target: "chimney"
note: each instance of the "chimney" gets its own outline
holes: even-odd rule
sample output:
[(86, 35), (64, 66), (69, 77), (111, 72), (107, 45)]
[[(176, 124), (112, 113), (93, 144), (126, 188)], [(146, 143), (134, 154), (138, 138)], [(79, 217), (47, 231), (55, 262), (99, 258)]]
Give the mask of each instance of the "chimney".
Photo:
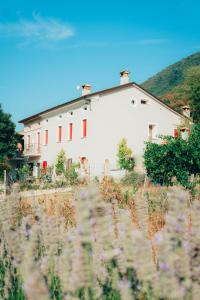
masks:
[(182, 111), (183, 115), (189, 118), (190, 116), (190, 107), (186, 105), (182, 107)]
[(83, 84), (85, 85), (82, 85), (82, 96), (87, 95), (91, 93), (91, 85), (87, 84)]
[(121, 71), (120, 74), (120, 85), (126, 84), (129, 83), (129, 71), (125, 70), (123, 71)]

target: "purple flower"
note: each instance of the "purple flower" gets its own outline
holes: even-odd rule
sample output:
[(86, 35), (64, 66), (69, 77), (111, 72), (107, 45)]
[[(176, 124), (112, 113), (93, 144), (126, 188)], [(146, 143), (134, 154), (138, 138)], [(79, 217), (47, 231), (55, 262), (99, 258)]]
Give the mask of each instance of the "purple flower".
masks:
[(125, 279), (126, 280), (121, 280), (118, 285), (119, 289), (122, 289), (127, 288), (125, 289), (129, 288), (128, 289), (132, 286), (131, 285), (129, 281)]
[(157, 245), (161, 244), (163, 241), (163, 236), (161, 232), (159, 232), (155, 234), (153, 241), (154, 244)]
[(160, 262), (159, 265), (160, 270), (164, 271), (168, 271), (169, 269), (169, 265), (168, 264), (164, 262)]
[(180, 224), (176, 224), (175, 228), (175, 232), (177, 232), (177, 233), (182, 231), (182, 226)]
[(78, 224), (77, 229), (77, 233), (79, 234), (83, 234), (83, 229), (80, 224), (79, 226)]
[(81, 200), (85, 200), (88, 196), (88, 192), (85, 190), (83, 190), (80, 192), (80, 196)]
[(188, 252), (191, 250), (191, 246), (189, 242), (188, 241), (184, 241), (183, 244), (184, 249)]

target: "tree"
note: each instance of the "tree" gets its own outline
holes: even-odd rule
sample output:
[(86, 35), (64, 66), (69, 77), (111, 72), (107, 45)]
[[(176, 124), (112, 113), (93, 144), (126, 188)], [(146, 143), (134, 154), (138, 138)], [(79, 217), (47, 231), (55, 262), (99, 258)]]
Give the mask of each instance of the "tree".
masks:
[(17, 142), (15, 130), (15, 125), (12, 121), (11, 119), (11, 115), (4, 112), (0, 104), (0, 159), (1, 161), (11, 157), (15, 154), (16, 150), (16, 142)]
[(185, 85), (187, 86), (187, 98), (188, 98), (191, 109), (191, 117), (192, 117), (194, 122), (196, 123), (200, 122), (200, 67), (198, 66), (190, 68), (187, 72), (186, 75)]
[(66, 158), (65, 151), (62, 149), (59, 153), (57, 157), (55, 168), (56, 168), (56, 173), (57, 175), (61, 175), (65, 173)]
[(191, 173), (195, 175), (200, 174), (200, 123), (193, 125), (191, 132), (188, 139), (188, 145), (190, 149), (191, 157), (190, 159), (192, 160)]
[(117, 156), (118, 158), (118, 162), (120, 169), (124, 169), (130, 171), (132, 171), (134, 167), (135, 163), (135, 162), (132, 156), (132, 150), (129, 148), (128, 148), (126, 139), (124, 138), (122, 139), (121, 139), (120, 143), (119, 143)]
[(192, 148), (191, 146), (190, 148), (188, 142), (184, 140), (180, 137), (176, 139), (170, 136), (166, 136), (162, 139), (166, 142), (162, 144), (157, 144), (149, 142), (146, 143), (146, 148), (144, 154), (144, 162), (148, 176), (152, 181), (154, 183), (168, 186), (173, 184), (173, 180), (175, 177), (178, 183), (186, 187), (190, 187), (189, 177), (193, 168), (192, 163), (193, 165), (192, 152), (191, 154)]
[(191, 175), (200, 176), (200, 123), (192, 125), (191, 131), (189, 136), (185, 141), (180, 135), (178, 139), (176, 139), (170, 136), (166, 136), (162, 137), (165, 143), (161, 144), (156, 144), (149, 142), (146, 143), (146, 148), (144, 154), (144, 162), (146, 169), (148, 177), (155, 183), (163, 185), (173, 185), (173, 178), (176, 177), (178, 183), (188, 188), (192, 188), (192, 182), (189, 181)]
[(7, 161), (10, 158), (15, 154), (17, 145), (17, 142), (15, 130), (15, 125), (12, 121), (11, 119), (11, 115), (4, 112), (1, 105), (0, 106), (0, 176), (1, 178), (3, 174), (3, 170), (7, 169), (8, 171), (9, 167)]

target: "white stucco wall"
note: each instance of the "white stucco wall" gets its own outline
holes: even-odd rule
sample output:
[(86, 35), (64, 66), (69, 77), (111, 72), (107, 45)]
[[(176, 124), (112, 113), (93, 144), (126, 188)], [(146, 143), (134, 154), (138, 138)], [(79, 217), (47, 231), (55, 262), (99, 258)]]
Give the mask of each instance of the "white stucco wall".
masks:
[[(128, 146), (132, 148), (134, 157), (139, 165), (141, 165), (144, 146), (144, 141), (148, 141), (148, 132), (149, 124), (156, 124), (157, 134), (172, 135), (175, 128), (180, 124), (181, 118), (180, 116), (155, 100), (148, 94), (144, 92), (137, 87), (131, 86), (123, 89), (97, 95), (92, 97), (88, 96), (92, 101), (87, 110), (83, 110), (84, 102), (67, 106), (61, 109), (42, 116), (40, 123), (39, 128), (32, 123), (38, 124), (38, 120), (31, 123), (35, 130), (31, 130), (36, 139), (37, 130), (41, 130), (41, 142), (42, 156), (37, 158), (39, 162), (47, 161), (49, 166), (55, 164), (56, 157), (61, 149), (65, 150), (67, 158), (72, 158), (74, 162), (80, 161), (80, 157), (86, 157), (89, 161), (91, 169), (91, 173), (98, 174), (102, 172), (105, 159), (109, 159), (111, 168), (117, 168), (117, 158), (116, 156), (120, 139), (124, 137), (127, 139)], [(87, 137), (82, 139), (82, 120), (87, 118)], [(73, 122), (73, 137), (72, 141), (68, 141), (68, 124)], [(58, 143), (58, 126), (62, 126), (63, 137), (61, 143)], [(49, 132), (49, 143), (45, 146), (45, 131), (47, 128)], [(147, 104), (141, 104), (141, 99), (148, 100)], [(69, 111), (73, 111), (73, 115), (70, 115)], [(25, 134), (25, 141), (27, 140), (26, 133)], [(131, 103), (134, 99), (134, 104)]]

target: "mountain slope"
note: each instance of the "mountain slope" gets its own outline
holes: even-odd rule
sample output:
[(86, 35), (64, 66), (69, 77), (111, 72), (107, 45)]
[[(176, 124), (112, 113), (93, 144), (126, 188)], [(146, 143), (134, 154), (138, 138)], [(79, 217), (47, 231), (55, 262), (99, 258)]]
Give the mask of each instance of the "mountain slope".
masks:
[[(185, 74), (189, 68), (196, 66), (200, 66), (200, 52), (198, 52), (192, 55), (191, 55), (168, 67), (143, 83), (142, 86), (150, 92), (154, 94), (162, 99), (166, 99), (165, 95), (170, 94), (173, 100), (173, 96), (174, 92), (178, 87), (183, 85), (185, 78)], [(184, 98), (184, 92), (181, 97)], [(171, 100), (168, 101), (171, 102)]]

